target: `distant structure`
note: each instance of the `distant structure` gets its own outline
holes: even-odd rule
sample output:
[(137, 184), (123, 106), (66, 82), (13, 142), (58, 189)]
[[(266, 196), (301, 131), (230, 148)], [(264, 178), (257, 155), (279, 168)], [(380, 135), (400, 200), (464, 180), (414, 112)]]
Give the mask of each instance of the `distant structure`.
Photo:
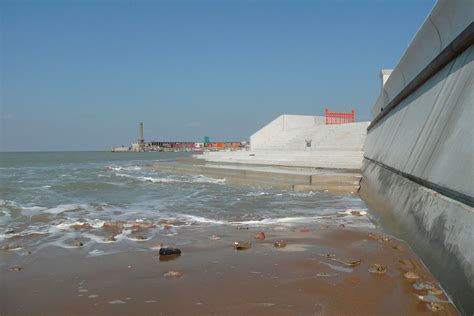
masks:
[(144, 125), (142, 121), (139, 125), (139, 138), (131, 146), (127, 147), (123, 146), (119, 147), (113, 147), (111, 152), (174, 152), (187, 151), (192, 152), (215, 151), (233, 151), (238, 150), (246, 146), (248, 142), (233, 141), (215, 142), (211, 142), (209, 136), (204, 136), (204, 142), (194, 142), (172, 141), (152, 141), (146, 142), (144, 138)]

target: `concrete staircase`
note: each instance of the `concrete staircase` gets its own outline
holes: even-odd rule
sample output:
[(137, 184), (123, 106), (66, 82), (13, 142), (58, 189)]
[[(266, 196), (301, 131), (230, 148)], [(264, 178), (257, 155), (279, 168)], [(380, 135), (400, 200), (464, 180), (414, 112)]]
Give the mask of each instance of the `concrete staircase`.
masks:
[[(338, 125), (321, 125), (307, 126), (277, 131), (263, 142), (259, 142), (259, 146), (251, 146), (251, 151), (219, 152), (206, 152), (202, 155), (194, 156), (209, 162), (266, 165), (297, 167), (343, 169), (360, 169), (363, 157), (363, 147), (369, 122), (362, 122)], [(311, 140), (311, 148), (306, 147), (306, 140)]]

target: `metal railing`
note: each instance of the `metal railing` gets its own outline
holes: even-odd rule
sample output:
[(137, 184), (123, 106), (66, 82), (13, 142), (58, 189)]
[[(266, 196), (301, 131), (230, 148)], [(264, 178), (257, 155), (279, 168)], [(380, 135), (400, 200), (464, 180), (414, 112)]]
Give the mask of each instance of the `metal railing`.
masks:
[(337, 124), (353, 123), (355, 120), (355, 111), (353, 108), (351, 112), (337, 112), (329, 111), (328, 107), (326, 107), (325, 112), (326, 121), (326, 125)]

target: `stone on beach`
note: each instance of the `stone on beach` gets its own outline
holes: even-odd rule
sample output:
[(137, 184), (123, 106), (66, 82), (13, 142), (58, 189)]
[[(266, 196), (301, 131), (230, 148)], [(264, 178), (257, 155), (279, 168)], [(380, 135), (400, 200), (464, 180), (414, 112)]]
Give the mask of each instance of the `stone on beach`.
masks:
[(259, 232), (255, 235), (255, 239), (258, 240), (265, 240), (266, 236), (265, 236), (264, 232)]
[(361, 263), (361, 259), (349, 258), (334, 258), (330, 260), (332, 260), (336, 262), (340, 263), (346, 266), (356, 266), (360, 264)]
[(413, 272), (411, 271), (409, 271), (405, 273), (404, 276), (406, 278), (410, 280), (420, 279), (419, 278), (419, 276)]
[(368, 269), (368, 270), (370, 273), (379, 274), (385, 274), (387, 270), (386, 271), (386, 267), (380, 264), (372, 264)]
[(439, 304), (432, 302), (429, 303), (428, 302), (426, 306), (429, 307), (427, 308), (433, 312), (437, 312), (445, 309), (444, 308), (444, 307)]
[(282, 248), (286, 247), (287, 243), (285, 241), (281, 240), (278, 240), (274, 242), (274, 247), (277, 248)]
[(171, 270), (167, 272), (162, 276), (169, 278), (172, 277), (178, 277), (182, 276), (182, 273), (178, 271)]
[(159, 253), (160, 256), (180, 256), (181, 254), (181, 250), (177, 248), (160, 248)]
[(7, 269), (10, 271), (13, 272), (18, 272), (22, 270), (22, 268), (18, 266), (13, 266)]
[(16, 244), (8, 244), (6, 245), (2, 245), (0, 248), (0, 250), (6, 250), (4, 251), (13, 250), (21, 249), (21, 246)]
[(242, 241), (237, 241), (239, 242), (234, 242), (233, 247), (237, 250), (245, 250), (251, 248), (251, 244), (250, 242)]

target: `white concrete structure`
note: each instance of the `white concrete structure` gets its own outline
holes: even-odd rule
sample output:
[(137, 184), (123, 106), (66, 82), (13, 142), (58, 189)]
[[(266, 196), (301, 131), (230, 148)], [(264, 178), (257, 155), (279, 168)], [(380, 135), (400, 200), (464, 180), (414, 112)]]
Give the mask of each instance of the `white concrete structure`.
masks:
[(373, 108), (374, 120), (369, 128), (364, 150), (363, 177), (361, 184), (361, 195), (370, 207), (378, 211), (382, 223), (396, 235), (407, 240), (467, 314), (474, 312), (472, 297), (474, 289), (474, 130), (472, 121), (474, 113), (474, 0), (442, 0), (437, 3), (389, 77), (380, 76), (386, 81)]
[(325, 125), (325, 118), (320, 116), (285, 115), (281, 115), (251, 136), (251, 150), (234, 152), (206, 152), (201, 156), (195, 156), (211, 162), (220, 162), (282, 166), (343, 169), (360, 169), (363, 157), (362, 149), (365, 139), (368, 122), (343, 124), (339, 125)]

